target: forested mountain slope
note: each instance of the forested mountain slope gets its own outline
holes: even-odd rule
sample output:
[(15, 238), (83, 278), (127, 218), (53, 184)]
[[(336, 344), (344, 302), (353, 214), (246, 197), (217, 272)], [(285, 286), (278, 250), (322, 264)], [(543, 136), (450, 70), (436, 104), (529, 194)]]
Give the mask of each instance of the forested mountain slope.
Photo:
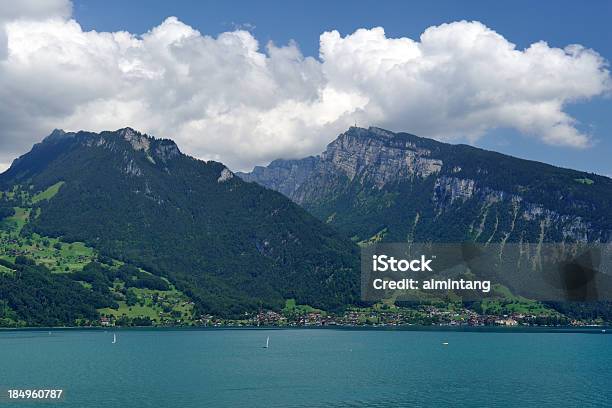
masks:
[[(97, 133), (86, 132), (68, 133), (57, 130), (12, 164), (0, 177), (0, 187), (12, 201), (6, 211), (9, 216), (13, 206), (19, 209), (19, 200), (30, 196), (31, 207), (24, 218), (22, 233), (61, 238), (62, 242), (83, 242), (106, 256), (135, 265), (165, 278), (195, 301), (198, 311), (220, 315), (235, 316), (261, 308), (280, 308), (286, 299), (293, 298), (299, 303), (332, 310), (358, 299), (358, 258), (356, 246), (282, 195), (236, 177), (222, 163), (201, 161), (182, 154), (172, 140), (153, 138), (126, 127), (118, 131)], [(50, 198), (39, 196), (45, 191), (51, 191)]]
[(610, 242), (612, 227), (612, 179), (605, 177), (521, 159), (464, 145), (452, 145), (404, 133), (395, 133), (377, 128), (366, 129), (353, 127), (333, 141), (321, 155), (298, 160), (276, 160), (266, 167), (256, 167), (251, 173), (238, 173), (242, 178), (281, 192), (322, 220), (337, 228), (355, 241), (365, 243), (372, 241), (458, 242), (465, 241), (490, 242), (571, 242), (575, 241)]

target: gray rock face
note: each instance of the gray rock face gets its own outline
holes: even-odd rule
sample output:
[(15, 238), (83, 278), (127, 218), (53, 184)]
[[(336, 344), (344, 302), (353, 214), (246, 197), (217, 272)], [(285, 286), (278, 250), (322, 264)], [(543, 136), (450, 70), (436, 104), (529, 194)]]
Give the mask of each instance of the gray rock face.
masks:
[[(451, 213), (453, 204), (463, 204), (473, 198), (478, 204), (478, 215), (470, 230), (479, 236), (483, 233), (485, 224), (493, 218), (495, 227), (491, 237), (501, 238), (501, 242), (505, 242), (504, 238), (520, 230), (518, 224), (525, 226), (536, 225), (539, 230), (538, 241), (543, 242), (547, 232), (554, 232), (564, 240), (579, 242), (607, 242), (611, 231), (602, 231), (596, 228), (580, 216), (563, 214), (546, 208), (539, 204), (526, 201), (522, 196), (484, 187), (479, 187), (476, 180), (467, 178), (463, 179), (444, 176), (436, 179), (433, 195), (434, 206), (438, 214)], [(500, 226), (499, 219), (501, 215), (498, 210), (495, 214), (491, 214), (491, 208), (497, 205), (509, 209), (508, 213), (511, 217), (511, 222), (505, 226)], [(519, 236), (519, 241), (524, 237)]]
[(155, 156), (159, 158), (164, 162), (177, 157), (181, 155), (181, 153), (177, 146), (173, 141), (165, 139), (161, 139), (163, 140), (159, 140), (154, 150)]
[(451, 204), (458, 199), (464, 202), (469, 199), (474, 195), (475, 185), (475, 180), (452, 177), (441, 177), (436, 180), (434, 188), (434, 201), (441, 203), (448, 202)]
[(232, 172), (229, 169), (225, 168), (221, 171), (220, 175), (217, 180), (218, 183), (222, 183), (232, 179), (234, 176)]
[(414, 177), (422, 178), (440, 172), (443, 164), (441, 160), (431, 157), (431, 151), (409, 142), (399, 142), (394, 139), (394, 133), (374, 127), (367, 129), (352, 127), (328, 145), (326, 151), (316, 157), (309, 157), (298, 160), (274, 160), (268, 167), (256, 166), (251, 173), (237, 173), (243, 180), (257, 183), (280, 192), (298, 203), (302, 203), (321, 194), (326, 179), (335, 179), (342, 175), (350, 180), (358, 179), (373, 183), (379, 188), (402, 179)]
[(149, 138), (147, 136), (140, 133), (130, 128), (125, 128), (118, 131), (117, 133), (121, 136), (132, 145), (133, 149), (137, 151), (139, 150), (148, 151), (150, 146)]
[[(362, 177), (371, 181), (380, 188), (388, 183), (415, 176), (423, 178), (440, 171), (442, 167), (442, 161), (430, 157), (431, 151), (424, 148), (420, 148), (409, 142), (394, 142), (393, 133), (376, 128), (364, 129), (352, 128), (347, 132), (341, 135), (333, 142), (328, 145), (327, 149), (321, 156), (321, 161), (347, 176), (351, 181), (356, 177)], [(368, 137), (374, 135), (379, 137)]]
[[(297, 160), (276, 160), (266, 167), (257, 167), (250, 173), (237, 173), (242, 179), (279, 191), (317, 216), (357, 240), (451, 240), (464, 239), (489, 242), (513, 242), (576, 241), (609, 242), (612, 234), (612, 216), (608, 202), (612, 199), (612, 179), (523, 160), (462, 145), (451, 145), (403, 133), (396, 133), (373, 127), (367, 129), (352, 127), (328, 145), (325, 151), (318, 156)], [(580, 183), (586, 178), (594, 183)]]
[(269, 188), (280, 192), (286, 196), (291, 197), (295, 194), (297, 189), (310, 177), (320, 160), (320, 158), (311, 156), (300, 160), (287, 160), (279, 159), (272, 162), (267, 167), (257, 166), (249, 173), (237, 172), (236, 174), (244, 180), (250, 182), (255, 182)]

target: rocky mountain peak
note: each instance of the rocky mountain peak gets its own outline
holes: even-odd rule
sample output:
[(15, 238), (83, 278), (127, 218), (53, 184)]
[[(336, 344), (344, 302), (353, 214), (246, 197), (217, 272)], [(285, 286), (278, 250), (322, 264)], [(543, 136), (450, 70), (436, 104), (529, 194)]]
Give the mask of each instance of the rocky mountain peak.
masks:
[(236, 172), (236, 174), (246, 181), (259, 183), (280, 192), (290, 198), (302, 184), (312, 173), (320, 160), (319, 156), (310, 156), (306, 158), (297, 160), (276, 159), (267, 166), (256, 166), (251, 173)]
[(75, 136), (75, 132), (67, 132), (62, 129), (54, 129), (48, 136), (43, 139), (43, 142), (51, 142), (70, 138)]
[(351, 126), (348, 130), (339, 136), (339, 138), (346, 137), (362, 137), (368, 139), (375, 135), (384, 138), (392, 139), (395, 135), (394, 133), (384, 129), (376, 127), (371, 126), (367, 128), (363, 128), (356, 126)]
[(164, 162), (168, 160), (179, 156), (181, 153), (175, 142), (169, 139), (159, 139), (140, 132), (130, 127), (125, 127), (114, 132), (125, 140), (129, 142), (135, 151), (142, 151), (150, 157), (160, 159)]
[(117, 130), (116, 133), (130, 143), (135, 150), (142, 150), (148, 153), (150, 145), (150, 140), (148, 136), (141, 133), (129, 127)]
[(452, 145), (405, 133), (396, 133), (373, 127), (367, 128), (351, 127), (331, 142), (320, 156), (297, 160), (272, 162), (269, 166), (255, 168), (251, 173), (238, 175), (248, 181), (252, 181), (281, 192), (325, 221), (334, 225), (355, 239), (403, 239), (481, 240), (488, 242), (524, 241), (541, 242), (555, 240), (607, 242), (612, 235), (609, 199), (612, 189), (612, 182), (609, 178), (520, 159), (464, 145)]
[(182, 154), (174, 141), (167, 139), (161, 139), (157, 141), (154, 150), (154, 155), (160, 158), (164, 162), (171, 159), (179, 156)]
[(420, 177), (426, 177), (441, 170), (443, 164), (441, 160), (431, 158), (431, 151), (425, 148), (418, 147), (412, 142), (404, 141), (394, 133), (383, 129), (372, 127), (367, 129), (352, 127), (327, 146), (326, 151), (321, 154), (322, 161), (328, 163), (343, 173), (351, 180), (358, 176), (372, 180), (379, 187), (402, 178), (415, 176)]
[[(147, 265), (146, 270), (163, 276), (192, 296), (197, 306), (212, 313), (242, 315), (256, 305), (275, 305), (282, 308), (287, 298), (319, 308), (339, 307), (355, 297), (358, 281), (358, 266), (353, 244), (279, 194), (239, 179), (221, 163), (194, 159), (182, 154), (171, 140), (153, 138), (130, 128), (99, 133), (78, 132), (72, 139), (56, 143), (41, 143), (0, 176), (0, 191), (19, 191), (28, 197), (62, 183), (53, 198), (36, 204), (37, 216), (30, 219), (32, 230), (41, 235), (91, 243), (104, 255), (123, 253), (122, 260), (137, 265)], [(63, 137), (60, 131), (53, 137)], [(22, 205), (22, 199), (14, 205)]]
[(313, 195), (317, 187), (305, 185), (314, 183), (313, 178), (333, 174), (337, 176), (341, 175), (359, 182), (371, 182), (378, 188), (382, 188), (386, 184), (413, 177), (424, 178), (441, 171), (443, 164), (441, 159), (432, 157), (432, 150), (418, 146), (412, 139), (408, 139), (392, 132), (376, 127), (362, 128), (353, 126), (327, 145), (326, 150), (319, 155), (297, 160), (275, 160), (266, 167), (256, 166), (251, 173), (238, 173), (245, 181), (254, 181), (285, 194), (299, 203), (306, 199), (309, 194), (306, 190), (312, 189)]

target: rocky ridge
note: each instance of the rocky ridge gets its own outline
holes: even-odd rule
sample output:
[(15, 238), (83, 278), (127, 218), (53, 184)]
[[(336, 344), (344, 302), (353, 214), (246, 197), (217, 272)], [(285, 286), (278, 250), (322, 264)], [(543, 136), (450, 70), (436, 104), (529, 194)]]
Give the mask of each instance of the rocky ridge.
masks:
[[(328, 145), (321, 155), (298, 160), (275, 160), (266, 167), (256, 167), (251, 173), (237, 173), (244, 179), (281, 192), (322, 219), (336, 226), (356, 239), (365, 240), (373, 238), (394, 239), (409, 237), (428, 240), (471, 239), (492, 242), (521, 241), (575, 241), (608, 242), (611, 236), (612, 209), (604, 197), (612, 195), (612, 180), (606, 177), (519, 159), (463, 145), (451, 145), (404, 133), (396, 133), (373, 127), (367, 129), (352, 127)], [(452, 220), (463, 222), (461, 232), (445, 224)], [(363, 228), (363, 222), (372, 226)]]

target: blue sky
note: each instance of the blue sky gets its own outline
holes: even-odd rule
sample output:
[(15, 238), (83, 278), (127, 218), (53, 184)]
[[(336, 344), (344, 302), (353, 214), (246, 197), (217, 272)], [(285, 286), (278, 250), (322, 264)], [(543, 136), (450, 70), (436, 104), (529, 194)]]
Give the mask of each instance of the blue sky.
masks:
[[(129, 1), (111, 0), (96, 2), (77, 0), (74, 4), (74, 16), (84, 28), (102, 31), (124, 30), (143, 34), (171, 14), (205, 34), (213, 35), (239, 27), (247, 27), (262, 44), (271, 41), (281, 45), (295, 39), (304, 54), (317, 57), (319, 49), (319, 35), (324, 31), (336, 29), (343, 35), (349, 34), (360, 28), (383, 26), (388, 37), (409, 37), (415, 39), (429, 26), (460, 20), (477, 20), (501, 34), (521, 49), (539, 40), (547, 41), (551, 46), (560, 47), (576, 43), (595, 50), (610, 62), (612, 58), (612, 30), (608, 27), (612, 13), (612, 2), (602, 1), (581, 2), (569, 1), (542, 2), (524, 1), (501, 2), (479, 1), (460, 2), (454, 1), (419, 2), (391, 1), (382, 2), (364, 1), (273, 1), (259, 2), (245, 1), (223, 2), (189, 1)], [(517, 133), (513, 129), (494, 130), (492, 136), (480, 139), (475, 144), (481, 147), (552, 164), (610, 175), (612, 171), (612, 97), (597, 97), (589, 101), (568, 106), (565, 110), (581, 122), (579, 127), (595, 139), (595, 147), (580, 149), (562, 146), (556, 147), (523, 137), (507, 137)]]
[(167, 17), (173, 15), (204, 33), (213, 35), (233, 29), (236, 24), (251, 24), (255, 26), (254, 33), (262, 43), (271, 40), (281, 44), (293, 39), (297, 41), (305, 54), (318, 55), (318, 37), (325, 30), (338, 29), (343, 35), (364, 27), (383, 26), (390, 37), (417, 37), (429, 26), (457, 20), (478, 20), (502, 34), (520, 47), (524, 47), (535, 41), (544, 40), (557, 47), (577, 43), (595, 49), (601, 54), (609, 57), (612, 52), (612, 30), (608, 29), (612, 14), (612, 2), (592, 0), (586, 5), (580, 2), (563, 0), (557, 1), (499, 1), (494, 3), (487, 1), (442, 1), (420, 2), (392, 1), (377, 2), (371, 1), (267, 1), (263, 2), (243, 1), (222, 2), (210, 1), (119, 0), (93, 1), (75, 0), (74, 5), (74, 15), (84, 28), (105, 31), (127, 30), (131, 32), (144, 33)]
[[(43, 10), (0, 11), (0, 25), (21, 15), (39, 19), (36, 23), (16, 23), (8, 31), (9, 59), (4, 76), (11, 103), (0, 109), (0, 118), (9, 130), (0, 141), (0, 170), (52, 128), (101, 130), (130, 126), (161, 136), (174, 138), (185, 152), (200, 158), (223, 161), (233, 169), (245, 169), (279, 157), (292, 158), (320, 152), (332, 138), (356, 120), (360, 126), (375, 125), (428, 137), (444, 138), (564, 167), (612, 175), (612, 102), (607, 62), (561, 50), (570, 44), (579, 44), (594, 51), (606, 61), (612, 60), (611, 2), (529, 1), (495, 2), (485, 1), (385, 2), (361, 1), (235, 1), (231, 2), (136, 0), (83, 1), (51, 0)], [(474, 30), (489, 40), (464, 58), (461, 43), (453, 43), (453, 38), (468, 39)], [(409, 69), (412, 63), (428, 67), (437, 62), (434, 50), (441, 51), (457, 71), (449, 74), (443, 65), (423, 74)], [(390, 58), (407, 74), (392, 69), (371, 71), (369, 56), (382, 68)], [(521, 53), (517, 66), (494, 65), (514, 60), (506, 51), (512, 42)], [(528, 46), (542, 40), (549, 44), (534, 57)], [(340, 32), (321, 39), (328, 54), (320, 57), (320, 36), (331, 29)], [(439, 25), (463, 20), (477, 21), (483, 24), (459, 24), (443, 29)], [(478, 106), (480, 94), (493, 96), (491, 110), (485, 103)], [(106, 34), (119, 31), (132, 33), (131, 41)], [(436, 34), (425, 40), (420, 36), (432, 26)], [(425, 54), (413, 61), (410, 52), (426, 49)], [(273, 56), (265, 47), (271, 41), (278, 47)], [(448, 101), (438, 104), (448, 89), (453, 91)], [(58, 15), (63, 21), (52, 23), (43, 18)], [(220, 36), (241, 29), (251, 33)], [(479, 84), (479, 62), (485, 71)], [(213, 37), (209, 41), (191, 29)], [(0, 29), (0, 60), (3, 53)], [(365, 60), (357, 55), (364, 49)], [(523, 73), (521, 66), (533, 67)], [(383, 27), (385, 34), (372, 28)], [(140, 36), (152, 30), (157, 34)], [(260, 43), (254, 52), (253, 41)]]

